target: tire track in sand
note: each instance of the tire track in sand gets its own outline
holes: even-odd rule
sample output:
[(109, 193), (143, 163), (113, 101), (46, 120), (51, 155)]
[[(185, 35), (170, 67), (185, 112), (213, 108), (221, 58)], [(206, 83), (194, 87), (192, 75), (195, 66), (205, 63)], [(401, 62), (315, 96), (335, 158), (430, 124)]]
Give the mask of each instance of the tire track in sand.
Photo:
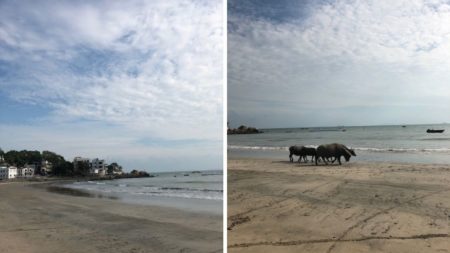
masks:
[(347, 242), (356, 242), (372, 240), (410, 240), (421, 239), (444, 238), (450, 238), (450, 234), (419, 234), (421, 235), (405, 236), (372, 236), (356, 238), (346, 239), (325, 239), (307, 240), (285, 241), (281, 241), (275, 242), (269, 241), (250, 243), (244, 243), (236, 244), (228, 246), (228, 248), (237, 248), (257, 246), (265, 246), (263, 245), (272, 246), (293, 246), (307, 244), (328, 243), (332, 242), (336, 243)]
[[(329, 253), (335, 248), (336, 244), (336, 242), (343, 241), (344, 241), (344, 237), (351, 231), (355, 228), (368, 221), (380, 215), (380, 214), (387, 213), (392, 210), (400, 206), (396, 205), (389, 208), (383, 209), (361, 220), (348, 228), (340, 237), (336, 239), (332, 245), (328, 248), (327, 253)], [(434, 195), (442, 192), (449, 191), (449, 189), (445, 189), (443, 190), (437, 191), (417, 197), (411, 199), (400, 204), (404, 204), (408, 203)], [(418, 237), (413, 239), (425, 239), (427, 238), (423, 238)], [(440, 235), (446, 235), (448, 238), (448, 234), (437, 234)]]

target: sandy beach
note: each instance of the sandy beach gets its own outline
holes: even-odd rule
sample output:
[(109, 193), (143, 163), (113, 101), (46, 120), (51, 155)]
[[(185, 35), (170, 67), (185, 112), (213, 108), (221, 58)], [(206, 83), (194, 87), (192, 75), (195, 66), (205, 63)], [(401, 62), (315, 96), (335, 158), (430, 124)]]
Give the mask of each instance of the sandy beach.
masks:
[(354, 162), (345, 163), (341, 166), (317, 166), (289, 162), (285, 160), (250, 158), (228, 158), (228, 248), (229, 252), (356, 252), (450, 252), (449, 224), (450, 206), (450, 165)]
[(47, 191), (43, 184), (38, 186), (28, 183), (0, 183), (0, 253), (24, 253), (31, 252), (35, 253), (96, 252), (222, 252), (222, 219), (220, 215), (192, 212), (188, 212), (173, 208), (126, 204), (117, 200), (93, 197), (64, 195)]

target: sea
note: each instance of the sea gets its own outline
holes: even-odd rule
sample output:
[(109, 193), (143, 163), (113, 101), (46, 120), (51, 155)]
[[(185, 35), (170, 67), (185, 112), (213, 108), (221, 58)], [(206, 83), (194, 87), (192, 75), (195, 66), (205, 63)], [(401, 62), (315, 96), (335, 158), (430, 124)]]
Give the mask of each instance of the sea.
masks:
[[(312, 147), (317, 147), (318, 145), (332, 143), (341, 143), (355, 150), (357, 156), (350, 159), (358, 161), (422, 163), (430, 163), (445, 164), (450, 163), (450, 124), (436, 124), (434, 125), (395, 125), (373, 126), (349, 126), (327, 127), (295, 128), (261, 129), (264, 133), (258, 134), (236, 135), (228, 135), (228, 157), (264, 157), (276, 159), (287, 160), (289, 154), (288, 147), (294, 145), (300, 145)], [(427, 129), (444, 129), (444, 133), (427, 133)]]
[(65, 185), (64, 187), (88, 192), (95, 197), (107, 198), (134, 204), (151, 205), (170, 207), (197, 212), (202, 212), (222, 214), (223, 186), (223, 172), (220, 170), (212, 170), (208, 171), (170, 172), (150, 173), (154, 177), (92, 181), (80, 181)]

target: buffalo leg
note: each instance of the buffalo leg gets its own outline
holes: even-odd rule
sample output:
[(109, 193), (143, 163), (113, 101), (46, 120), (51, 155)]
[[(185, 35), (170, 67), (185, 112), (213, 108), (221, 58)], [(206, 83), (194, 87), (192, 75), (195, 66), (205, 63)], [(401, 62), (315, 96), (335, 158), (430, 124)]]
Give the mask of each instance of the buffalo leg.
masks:
[(341, 164), (340, 157), (337, 158), (337, 159), (339, 163), (340, 166)]
[(291, 152), (289, 156), (290, 162), (293, 162), (293, 159), (292, 154)]

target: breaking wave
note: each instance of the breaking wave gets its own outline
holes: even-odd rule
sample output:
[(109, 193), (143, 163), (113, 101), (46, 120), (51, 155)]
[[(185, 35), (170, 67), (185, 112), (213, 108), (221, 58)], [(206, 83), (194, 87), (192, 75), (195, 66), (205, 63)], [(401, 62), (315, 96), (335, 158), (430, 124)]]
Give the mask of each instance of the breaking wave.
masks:
[[(365, 147), (356, 147), (348, 146), (348, 147), (357, 151), (375, 152), (386, 153), (450, 153), (450, 148), (393, 148), (385, 147), (387, 148)], [(284, 147), (262, 146), (245, 146), (229, 145), (228, 148), (230, 150), (250, 150), (273, 151), (288, 151), (290, 147)], [(312, 147), (317, 148), (317, 146), (311, 145), (306, 145), (306, 147)]]

